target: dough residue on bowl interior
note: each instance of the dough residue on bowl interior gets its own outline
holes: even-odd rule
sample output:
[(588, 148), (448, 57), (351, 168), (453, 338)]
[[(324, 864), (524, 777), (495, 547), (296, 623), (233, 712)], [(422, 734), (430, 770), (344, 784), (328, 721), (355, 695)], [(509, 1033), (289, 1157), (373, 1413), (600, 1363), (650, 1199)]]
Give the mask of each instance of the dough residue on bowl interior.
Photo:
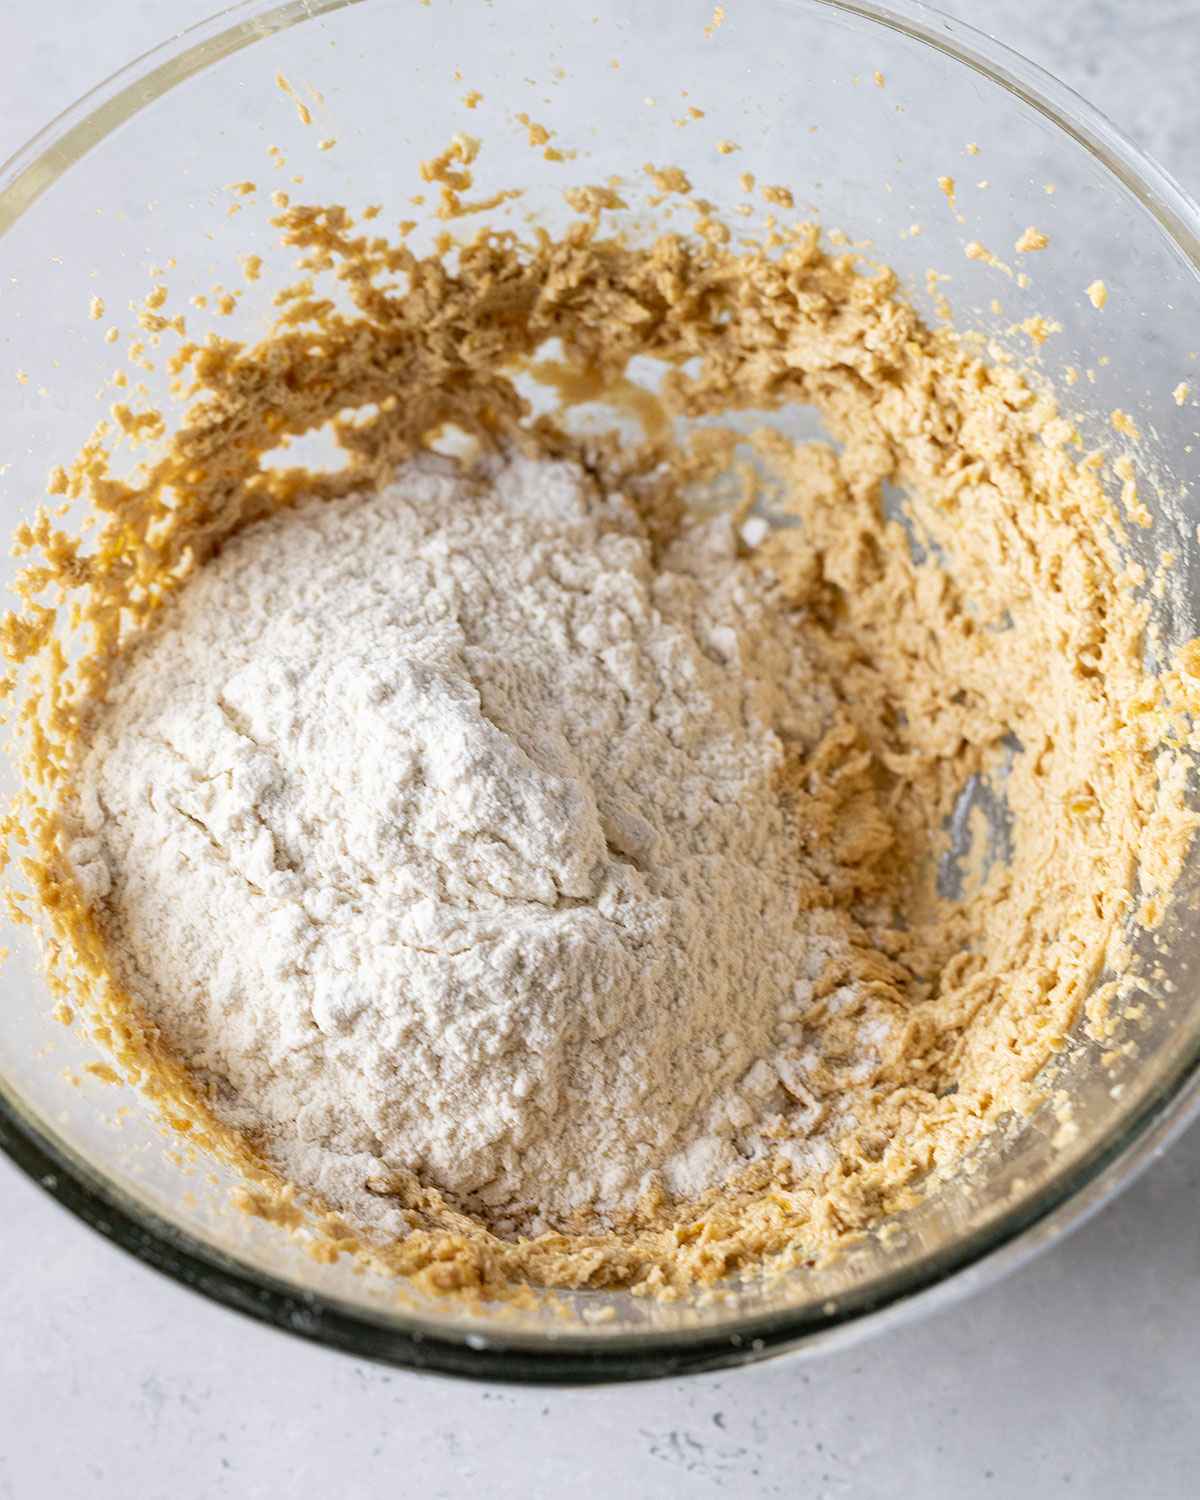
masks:
[[(624, 1286), (665, 1294), (761, 1265), (784, 1269), (850, 1241), (958, 1166), (999, 1123), (1030, 1113), (1044, 1096), (1037, 1075), (1065, 1047), (1086, 1006), (1097, 1031), (1130, 959), (1129, 922), (1158, 922), (1196, 822), (1186, 803), (1195, 651), (1155, 677), (1144, 667), (1145, 582), (1122, 556), (1123, 523), (1102, 482), (1100, 456), (1085, 453), (1051, 399), (949, 329), (925, 327), (888, 270), (822, 247), (817, 228), (802, 224), (740, 249), (707, 211), (698, 237), (669, 233), (649, 244), (620, 234), (625, 202), (609, 187), (571, 191), (580, 217), (558, 236), (483, 230), (424, 255), (360, 227), (342, 206), (287, 206), (277, 220), (285, 245), (300, 250), (304, 279), (280, 296), (277, 326), (260, 342), (181, 340), (172, 362), (182, 388), (178, 411), (122, 409), (51, 482), (75, 525), (43, 510), (16, 538), (29, 554), (22, 609), (4, 622), (3, 646), (18, 675), (24, 784), (8, 827), (32, 901), (11, 894), (10, 906), (41, 929), (52, 986), (91, 1017), (93, 1033), (180, 1133), (244, 1169), (244, 1206), (308, 1233), (318, 1255), (355, 1253), (435, 1290), (501, 1295), (519, 1286)], [(415, 1176), (388, 1184), (410, 1232), (385, 1244), (294, 1188), (202, 1099), (167, 1035), (146, 1024), (119, 981), (102, 919), (72, 874), (63, 834), (91, 715), (134, 644), (230, 537), (306, 497), (340, 497), (384, 487), (399, 466), (454, 429), (483, 449), (574, 460), (605, 490), (629, 495), (659, 553), (679, 534), (681, 490), (753, 455), (793, 526), (773, 532), (750, 558), (774, 576), (802, 622), (807, 653), (834, 698), (827, 731), (789, 752), (779, 786), (801, 832), (809, 907), (833, 913), (847, 940), (818, 978), (810, 1021), (818, 1054), (807, 1080), (818, 1101), (837, 1102), (838, 1128), (814, 1150), (758, 1161), (735, 1181), (683, 1202), (652, 1195), (607, 1224), (582, 1220), (524, 1239), (504, 1237)], [(625, 373), (632, 357), (648, 354), (668, 368), (644, 443), (575, 434), (564, 411), (532, 418), (516, 382), (554, 339), (560, 389), (647, 411)], [(953, 900), (938, 889), (947, 826), (968, 784), (1006, 801), (1011, 849)], [(677, 445), (668, 420), (815, 406), (834, 442), (795, 445), (769, 429), (749, 438), (709, 425)], [(861, 1014), (821, 1004), (837, 992), (894, 1018), (876, 1068), (847, 1067)], [(288, 438), (330, 430), (345, 457), (336, 473), (263, 465)], [(111, 462), (117, 438), (146, 446), (140, 470), (118, 479)], [(891, 485), (907, 495), (903, 519), (884, 505)], [(460, 152), (452, 191), (470, 186)]]

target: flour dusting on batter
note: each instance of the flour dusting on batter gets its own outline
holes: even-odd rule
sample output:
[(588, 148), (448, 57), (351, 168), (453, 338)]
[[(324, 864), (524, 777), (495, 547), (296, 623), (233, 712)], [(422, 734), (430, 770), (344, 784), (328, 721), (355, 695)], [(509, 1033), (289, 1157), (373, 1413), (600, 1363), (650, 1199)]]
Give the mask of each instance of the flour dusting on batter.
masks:
[[(400, 1233), (409, 1226), (390, 1198), (391, 1178), (422, 1177), (499, 1228), (560, 1226), (585, 1209), (610, 1219), (655, 1188), (690, 1199), (832, 1121), (805, 1084), (815, 1058), (803, 1027), (816, 979), (850, 951), (844, 915), (800, 909), (801, 887), (814, 878), (777, 788), (786, 749), (814, 749), (829, 721), (833, 696), (808, 665), (801, 633), (760, 572), (737, 559), (728, 517), (685, 531), (655, 567), (638, 516), (621, 497), (602, 497), (577, 465), (514, 459), (468, 479), (443, 459), (406, 464), (382, 494), (307, 505), (242, 532), (191, 584), (95, 715), (78, 784), (78, 835), (67, 848), (130, 993), (202, 1081), (213, 1112), (258, 1140), (283, 1173), (360, 1221)], [(850, 993), (866, 1034), (887, 1037), (888, 1014)], [(857, 1062), (867, 1077), (880, 1058), (866, 1043)]]

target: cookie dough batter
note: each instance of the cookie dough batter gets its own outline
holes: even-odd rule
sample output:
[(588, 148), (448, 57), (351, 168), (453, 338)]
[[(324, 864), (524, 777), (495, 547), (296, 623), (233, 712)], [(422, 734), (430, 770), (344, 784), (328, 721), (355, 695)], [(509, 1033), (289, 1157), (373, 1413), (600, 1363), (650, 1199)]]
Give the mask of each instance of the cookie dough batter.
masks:
[[(184, 1135), (245, 1169), (244, 1206), (308, 1234), (317, 1254), (355, 1253), (439, 1291), (504, 1293), (517, 1286), (618, 1286), (665, 1293), (752, 1267), (787, 1267), (838, 1245), (902, 1207), (1045, 1097), (1039, 1076), (1089, 1015), (1097, 1032), (1129, 962), (1129, 924), (1158, 922), (1195, 828), (1186, 800), (1194, 652), (1155, 675), (1144, 665), (1145, 580), (1123, 554), (1124, 520), (1105, 489), (1102, 455), (1087, 454), (1051, 399), (950, 329), (925, 327), (886, 268), (822, 247), (817, 228), (800, 223), (741, 249), (702, 204), (699, 238), (670, 233), (651, 244), (621, 237), (625, 201), (611, 185), (571, 193), (581, 217), (557, 238), (484, 230), (426, 256), (357, 225), (344, 207), (288, 206), (276, 222), (306, 268), (264, 341), (180, 341), (174, 365), (187, 389), (179, 412), (120, 410), (116, 422), (128, 441), (149, 443), (141, 473), (118, 479), (110, 462), (114, 429), (99, 432), (52, 486), (72, 503), (67, 524), (44, 512), (17, 539), (32, 554), (23, 609), (4, 623), (4, 649), (22, 679), (26, 788), (9, 822), (45, 935), (52, 984), (89, 1014), (98, 1038)], [(414, 1177), (387, 1185), (410, 1231), (387, 1243), (297, 1192), (205, 1105), (166, 1034), (146, 1025), (119, 984), (103, 924), (73, 879), (62, 836), (89, 717), (121, 670), (123, 655), (231, 535), (303, 497), (342, 495), (385, 484), (400, 463), (451, 432), (478, 446), (575, 459), (605, 488), (630, 495), (658, 548), (678, 534), (684, 492), (735, 472), (790, 520), (751, 552), (801, 614), (808, 656), (831, 692), (830, 725), (817, 744), (793, 747), (780, 776), (810, 877), (800, 900), (838, 923), (848, 941), (817, 979), (809, 1013), (810, 1087), (838, 1126), (687, 1202), (650, 1194), (625, 1215), (512, 1240)], [(711, 424), (738, 409), (782, 411), (795, 404), (817, 408), (833, 441), (794, 445), (774, 429), (747, 438)], [(958, 888), (947, 876), (948, 825), (973, 802), (996, 808), (990, 853)], [(568, 405), (600, 397), (644, 417), (644, 443), (577, 434)], [(261, 464), (286, 440), (324, 427), (336, 435), (345, 463), (320, 474)], [(851, 992), (893, 1019), (871, 1071), (849, 1065), (862, 1016), (832, 1001)], [(564, 408), (532, 418), (516, 381), (533, 367), (556, 378)], [(628, 381), (628, 363), (649, 354), (669, 369), (655, 400)], [(452, 152), (455, 194), (467, 190), (474, 151)], [(63, 642), (83, 630), (87, 649), (69, 665)], [(672, 422), (704, 418), (685, 442), (671, 439)], [(324, 295), (323, 280), (348, 292), (352, 305)]]

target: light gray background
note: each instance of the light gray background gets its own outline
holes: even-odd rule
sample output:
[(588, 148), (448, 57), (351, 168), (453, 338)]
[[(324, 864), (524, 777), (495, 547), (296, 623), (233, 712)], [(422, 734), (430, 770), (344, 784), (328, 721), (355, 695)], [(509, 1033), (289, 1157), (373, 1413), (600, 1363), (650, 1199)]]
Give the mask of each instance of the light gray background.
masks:
[[(781, 1362), (729, 1375), (626, 1388), (563, 1392), (484, 1387), (394, 1373), (303, 1345), (200, 1300), (123, 1256), (67, 1215), (4, 1162), (0, 1171), (0, 1500), (86, 1496), (93, 1500), (150, 1500), (326, 1494), (339, 1500), (393, 1493), (428, 1497), (584, 1495), (657, 1496), (957, 1497), (1078, 1495), (1093, 1500), (1183, 1500), (1200, 1486), (1200, 1128), (1195, 1129), (1110, 1210), (1016, 1277), (952, 1310), (834, 1357)], [(1200, 3), (1196, 0), (946, 0), (944, 9), (984, 27), (1076, 86), (1195, 191), (1200, 190)], [(114, 67), (208, 13), (214, 0), (0, 0), (0, 158)]]

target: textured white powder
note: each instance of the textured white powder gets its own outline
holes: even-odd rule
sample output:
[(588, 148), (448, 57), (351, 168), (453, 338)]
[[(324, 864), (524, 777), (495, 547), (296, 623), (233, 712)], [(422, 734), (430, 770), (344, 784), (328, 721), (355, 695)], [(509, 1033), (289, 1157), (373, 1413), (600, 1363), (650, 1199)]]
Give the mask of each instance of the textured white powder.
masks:
[(362, 1222), (401, 1232), (407, 1220), (379, 1191), (395, 1173), (414, 1173), (501, 1228), (561, 1223), (575, 1210), (618, 1211), (654, 1183), (687, 1197), (727, 1178), (819, 1112), (807, 1092), (799, 1028), (813, 983), (838, 945), (820, 913), (798, 913), (796, 841), (773, 786), (785, 741), (814, 742), (830, 710), (792, 623), (760, 575), (738, 560), (729, 521), (693, 526), (655, 567), (639, 520), (623, 498), (601, 495), (575, 465), (512, 458), (473, 480), (432, 457), (408, 464), (381, 495), (306, 504), (240, 534), (188, 584), (164, 621), (136, 650), (95, 719), (69, 855), (104, 924), (120, 979), (189, 1066), (220, 1116), (249, 1132), (288, 1176)]

